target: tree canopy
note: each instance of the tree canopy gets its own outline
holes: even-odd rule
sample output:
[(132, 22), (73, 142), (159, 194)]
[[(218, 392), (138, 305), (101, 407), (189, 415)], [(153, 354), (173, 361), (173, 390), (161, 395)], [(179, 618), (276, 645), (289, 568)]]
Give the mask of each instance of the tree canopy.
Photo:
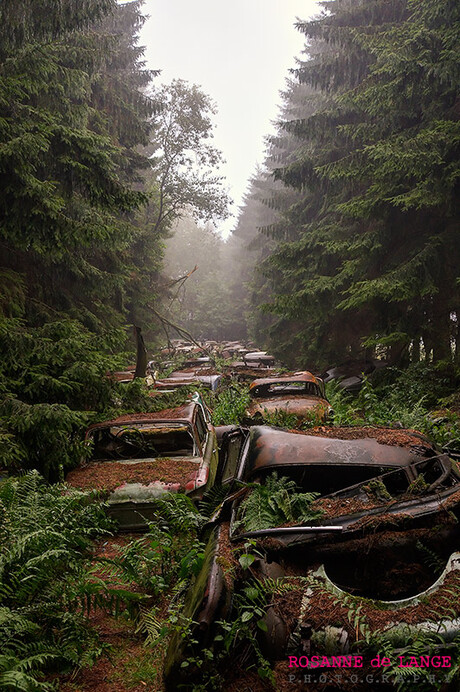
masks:
[(141, 325), (148, 336), (155, 339), (154, 307), (167, 293), (161, 273), (165, 239), (173, 221), (186, 208), (205, 218), (225, 215), (227, 200), (215, 171), (221, 155), (210, 143), (213, 106), (199, 88), (180, 82), (160, 88), (152, 87), (157, 72), (146, 69), (137, 35), (145, 20), (142, 0), (119, 4), (113, 0), (51, 1), (14, 3), (7, 0), (0, 5), (0, 217), (0, 340), (2, 348), (0, 406), (0, 443), (4, 465), (14, 464), (19, 458), (55, 476), (58, 469), (76, 462), (81, 456), (81, 431), (91, 418), (111, 409), (115, 404), (145, 406), (146, 401), (136, 389), (123, 393), (107, 373), (125, 362), (127, 349), (133, 351), (130, 324)]
[[(456, 62), (459, 40), (459, 4), (446, 1), (333, 0), (322, 3), (325, 12), (317, 19), (297, 24), (307, 41), (305, 58), (297, 66), (278, 126), (278, 136), (272, 140), (266, 167), (285, 188), (281, 194), (273, 181), (267, 201), (283, 215), (271, 229), (259, 221), (260, 234), (271, 230), (277, 241), (261, 265), (269, 295), (264, 308), (273, 314), (268, 341), (278, 355), (291, 362), (306, 362), (318, 367), (361, 353), (366, 349), (396, 360), (403, 352), (418, 360), (422, 345), (426, 356), (438, 360), (452, 357), (452, 339), (457, 338), (459, 242), (458, 225), (459, 70)], [(252, 309), (257, 314), (261, 304), (256, 294)], [(281, 147), (278, 165), (272, 155)], [(294, 201), (285, 196), (289, 188), (295, 195)], [(289, 116), (297, 102), (297, 115)]]

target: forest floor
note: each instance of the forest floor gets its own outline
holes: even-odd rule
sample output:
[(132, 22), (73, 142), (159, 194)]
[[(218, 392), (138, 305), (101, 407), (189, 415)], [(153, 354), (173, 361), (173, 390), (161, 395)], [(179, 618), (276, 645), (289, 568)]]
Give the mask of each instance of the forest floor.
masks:
[[(145, 636), (136, 632), (137, 624), (125, 612), (114, 618), (102, 609), (92, 609), (89, 616), (90, 623), (98, 634), (103, 652), (92, 665), (81, 668), (72, 673), (59, 676), (60, 692), (163, 692), (163, 661), (166, 647), (164, 643), (154, 646), (145, 645)], [(127, 547), (131, 541), (139, 539), (139, 534), (122, 534), (113, 537), (101, 539), (95, 542), (95, 560), (116, 558), (122, 549)], [(169, 594), (165, 593), (155, 601), (159, 620), (166, 620), (169, 603)], [(118, 582), (115, 578), (110, 585), (133, 591), (141, 591), (135, 583)]]

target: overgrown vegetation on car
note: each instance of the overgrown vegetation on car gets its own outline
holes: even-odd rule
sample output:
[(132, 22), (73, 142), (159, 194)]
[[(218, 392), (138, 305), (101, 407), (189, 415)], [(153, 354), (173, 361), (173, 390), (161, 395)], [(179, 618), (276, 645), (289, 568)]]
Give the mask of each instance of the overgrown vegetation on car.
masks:
[(295, 482), (287, 477), (279, 477), (274, 471), (263, 484), (255, 483), (250, 484), (250, 492), (241, 504), (237, 526), (239, 530), (246, 532), (270, 528), (293, 522), (296, 523), (313, 522), (324, 514), (321, 510), (314, 510), (311, 506), (314, 500), (318, 497), (319, 493), (309, 493), (299, 492)]

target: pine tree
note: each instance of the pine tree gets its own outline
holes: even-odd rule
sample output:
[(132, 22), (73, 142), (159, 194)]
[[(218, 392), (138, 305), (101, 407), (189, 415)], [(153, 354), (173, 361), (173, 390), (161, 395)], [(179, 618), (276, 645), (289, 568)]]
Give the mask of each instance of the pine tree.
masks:
[(303, 117), (285, 121), (284, 127), (299, 139), (292, 160), (275, 174), (284, 184), (297, 190), (300, 198), (283, 215), (290, 232), (263, 263), (274, 287), (270, 310), (279, 316), (283, 336), (292, 331), (292, 338), (281, 346), (286, 360), (292, 353), (319, 366), (357, 354), (362, 347), (387, 346), (390, 358), (398, 357), (411, 341), (415, 359), (422, 336), (427, 354), (434, 347), (434, 359), (450, 357), (450, 338), (458, 306), (458, 246), (456, 242), (458, 182), (458, 68), (454, 61), (458, 48), (458, 4), (451, 2), (388, 0), (335, 0), (323, 3), (326, 12), (319, 19), (298, 25), (307, 37), (309, 58), (297, 70), (298, 79), (322, 95), (313, 112), (305, 107)]

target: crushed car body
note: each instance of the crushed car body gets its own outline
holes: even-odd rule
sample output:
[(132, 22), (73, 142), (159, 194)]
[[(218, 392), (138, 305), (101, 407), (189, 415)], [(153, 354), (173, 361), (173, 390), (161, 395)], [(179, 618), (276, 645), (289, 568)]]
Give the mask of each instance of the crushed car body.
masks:
[(206, 408), (198, 395), (191, 402), (183, 406), (154, 413), (144, 413), (130, 414), (92, 425), (87, 431), (86, 440), (93, 445), (92, 459), (70, 472), (65, 481), (76, 487), (84, 489), (95, 488), (103, 491), (107, 499), (109, 515), (113, 517), (124, 530), (142, 530), (155, 514), (155, 499), (169, 492), (184, 492), (194, 500), (200, 499), (214, 481), (218, 462), (217, 439)]
[[(210, 520), (205, 561), (201, 573), (189, 590), (184, 614), (196, 624), (193, 636), (203, 646), (211, 646), (219, 621), (235, 618), (234, 605), (245, 590), (281, 587), (267, 599), (263, 616), (254, 633), (265, 656), (276, 666), (291, 656), (347, 654), (356, 640), (356, 623), (348, 614), (354, 609), (367, 614), (370, 631), (383, 630), (397, 647), (407, 629), (429, 631), (427, 603), (446, 599), (445, 617), (437, 631), (446, 634), (445, 641), (460, 633), (460, 602), (452, 609), (449, 594), (453, 579), (460, 587), (460, 476), (456, 463), (433, 447), (426, 437), (413, 431), (378, 428), (318, 428), (314, 434), (294, 433), (263, 426), (230, 430), (224, 438), (218, 483), (232, 483), (232, 492)], [(180, 683), (181, 663), (190, 653), (186, 644), (173, 640), (167, 656), (166, 677), (169, 689)], [(307, 517), (293, 521), (291, 516), (266, 520), (272, 510), (292, 506), (297, 496), (308, 505)], [(266, 504), (249, 505), (251, 494), (270, 486)], [(237, 555), (253, 553), (245, 569)]]

